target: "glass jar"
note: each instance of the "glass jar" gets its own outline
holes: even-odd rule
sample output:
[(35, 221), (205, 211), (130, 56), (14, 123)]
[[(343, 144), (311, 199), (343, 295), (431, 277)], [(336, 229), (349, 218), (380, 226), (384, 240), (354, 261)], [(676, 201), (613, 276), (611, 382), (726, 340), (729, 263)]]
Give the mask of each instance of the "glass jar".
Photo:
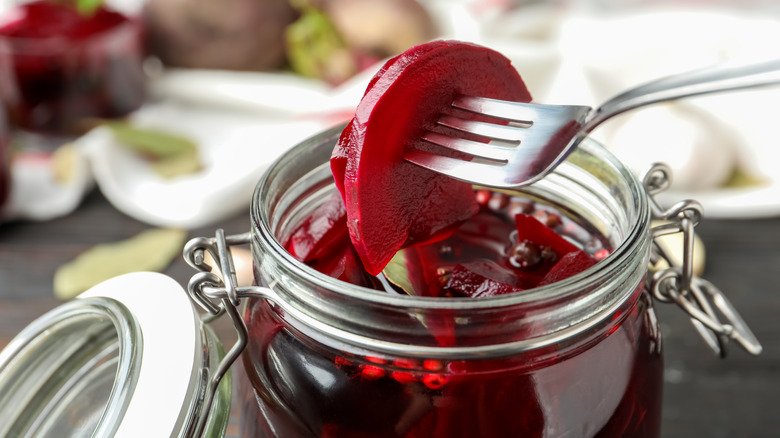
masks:
[[(201, 321), (186, 293), (173, 279), (157, 273), (133, 273), (111, 279), (41, 316), (16, 336), (0, 354), (0, 437), (128, 437), (151, 436), (187, 437), (200, 436), (214, 438), (223, 436), (228, 423), (231, 400), (231, 379), (213, 379), (224, 355), (221, 344), (211, 329)], [(214, 398), (205, 397), (216, 382)]]
[(45, 135), (65, 136), (82, 132), (92, 121), (83, 126), (85, 119), (122, 117), (139, 108), (146, 97), (146, 78), (143, 71), (144, 51), (144, 29), (140, 18), (132, 17), (101, 7), (89, 15), (77, 12), (72, 5), (41, 0), (20, 2), (5, 11), (4, 20), (0, 20), (0, 58), (5, 58), (9, 64), (0, 67), (1, 82), (6, 81), (6, 85), (0, 84), (0, 99), (7, 106), (12, 124), (30, 137)]
[[(649, 202), (640, 182), (596, 142), (586, 141), (553, 174), (521, 192), (583, 223), (608, 239), (615, 251), (596, 266), (563, 281), (524, 292), (484, 299), (416, 297), (390, 294), (342, 282), (311, 269), (295, 259), (282, 247), (295, 228), (335, 190), (328, 161), (339, 132), (338, 128), (299, 145), (275, 163), (258, 185), (251, 208), (252, 232), (251, 238), (256, 282), (275, 293), (273, 302), (257, 298), (247, 300), (244, 316), (249, 334), (241, 375), (242, 437), (455, 437), (494, 436), (612, 436), (657, 437), (659, 433), (663, 363), (659, 329), (650, 297), (644, 287), (651, 247)], [(444, 345), (437, 338), (445, 332), (455, 340)]]
[[(257, 187), (251, 208), (252, 230), (240, 235), (192, 238), (184, 249), (185, 260), (197, 270), (185, 292), (173, 279), (156, 273), (134, 273), (110, 279), (31, 323), (0, 354), (0, 436), (222, 436), (227, 425), (231, 399), (231, 366), (241, 356), (237, 372), (243, 437), (294, 437), (658, 436), (662, 385), (661, 336), (652, 303), (670, 301), (684, 309), (713, 349), (722, 353), (726, 342), (732, 340), (754, 355), (762, 348), (725, 296), (711, 284), (691, 274), (691, 250), (684, 249), (681, 265), (669, 256), (654, 237), (680, 231), (688, 249), (699, 211), (694, 201), (683, 201), (664, 211), (654, 202), (653, 193), (663, 186), (665, 171), (649, 173), (642, 185), (596, 142), (586, 141), (552, 174), (522, 191), (525, 195), (553, 207), (606, 239), (615, 250), (595, 266), (559, 282), (518, 293), (488, 298), (429, 298), (392, 294), (345, 283), (324, 275), (295, 260), (282, 246), (293, 229), (335, 190), (327, 159), (343, 127), (337, 127), (298, 145), (272, 165)], [(239, 286), (229, 246), (251, 243), (256, 286)], [(224, 313), (236, 328), (236, 343), (226, 352), (207, 324)], [(669, 266), (648, 271), (648, 261), (665, 260)], [(209, 314), (201, 318), (192, 305), (197, 302)], [(650, 216), (669, 220), (651, 228)], [(206, 251), (213, 256), (213, 267), (206, 262)]]

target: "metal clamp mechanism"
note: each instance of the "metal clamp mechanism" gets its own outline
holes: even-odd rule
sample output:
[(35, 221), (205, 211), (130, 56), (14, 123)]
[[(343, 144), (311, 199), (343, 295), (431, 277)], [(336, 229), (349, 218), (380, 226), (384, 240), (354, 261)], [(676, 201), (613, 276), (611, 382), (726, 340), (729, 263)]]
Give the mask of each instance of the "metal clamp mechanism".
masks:
[[(674, 302), (690, 315), (693, 325), (716, 354), (726, 357), (726, 344), (732, 339), (750, 354), (758, 355), (763, 348), (734, 307), (717, 287), (693, 273), (694, 229), (704, 213), (701, 204), (694, 200), (682, 200), (665, 211), (653, 196), (668, 188), (671, 182), (671, 170), (667, 165), (657, 163), (644, 175), (643, 184), (649, 197), (653, 219), (663, 220), (662, 224), (652, 228), (651, 232), (654, 239), (650, 262), (655, 263), (662, 259), (666, 261), (669, 267), (655, 272), (649, 282), (649, 288), (655, 298), (662, 302)], [(677, 262), (664, 246), (655, 241), (659, 236), (683, 232), (683, 242), (682, 263)]]
[[(728, 340), (735, 341), (750, 354), (757, 355), (763, 348), (733, 306), (719, 289), (709, 282), (693, 274), (693, 252), (694, 228), (702, 218), (702, 206), (695, 200), (683, 200), (665, 211), (653, 196), (669, 187), (671, 175), (669, 167), (663, 164), (656, 164), (644, 175), (643, 184), (649, 198), (653, 218), (665, 221), (651, 229), (653, 240), (651, 260), (654, 264), (662, 259), (668, 263), (669, 267), (655, 272), (648, 282), (648, 287), (654, 297), (661, 302), (674, 302), (688, 314), (696, 328), (711, 348), (721, 356), (725, 356)], [(247, 244), (251, 239), (251, 232), (228, 236), (219, 228), (213, 238), (198, 237), (189, 241), (184, 248), (183, 256), (187, 263), (198, 271), (189, 281), (188, 290), (192, 300), (200, 305), (207, 313), (204, 322), (208, 323), (226, 313), (236, 329), (237, 341), (228, 351), (211, 377), (204, 399), (203, 413), (209, 412), (220, 381), (247, 345), (248, 330), (238, 311), (241, 298), (253, 297), (276, 300), (273, 291), (263, 287), (239, 287), (229, 246)], [(655, 239), (661, 236), (682, 232), (684, 244), (682, 263), (678, 263)], [(208, 415), (201, 415), (194, 437), (202, 434)], [(210, 253), (215, 261), (218, 274), (205, 262), (205, 252)]]
[[(210, 378), (209, 385), (204, 396), (202, 412), (194, 436), (202, 436), (208, 417), (219, 383), (246, 346), (248, 337), (248, 330), (238, 311), (241, 297), (257, 296), (257, 288), (239, 288), (232, 257), (228, 246), (250, 243), (251, 233), (230, 236), (226, 237), (223, 230), (218, 229), (214, 238), (197, 237), (189, 241), (184, 248), (183, 255), (187, 263), (198, 271), (189, 281), (188, 289), (191, 299), (200, 305), (209, 315), (203, 319), (205, 323), (209, 323), (223, 314), (227, 314), (236, 329), (237, 339), (232, 348), (227, 352)], [(204, 260), (206, 250), (211, 254), (221, 275), (216, 275)]]

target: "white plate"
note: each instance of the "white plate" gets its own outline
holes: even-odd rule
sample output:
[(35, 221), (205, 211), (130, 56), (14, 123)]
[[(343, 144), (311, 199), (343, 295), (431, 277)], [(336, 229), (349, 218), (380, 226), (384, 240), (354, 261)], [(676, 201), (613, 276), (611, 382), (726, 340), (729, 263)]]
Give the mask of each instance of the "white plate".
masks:
[[(200, 145), (206, 169), (201, 173), (167, 181), (153, 174), (143, 160), (116, 144), (107, 130), (97, 130), (79, 140), (92, 161), (96, 181), (109, 200), (120, 210), (142, 221), (161, 226), (197, 227), (211, 224), (248, 207), (251, 191), (262, 173), (275, 158), (301, 140), (340, 121), (356, 107), (375, 68), (370, 68), (362, 75), (335, 89), (325, 84), (287, 74), (266, 74), (200, 70), (168, 70), (152, 83), (152, 95), (162, 103), (141, 109), (134, 120), (143, 125), (170, 129), (193, 137)], [(544, 23), (549, 28), (540, 42), (524, 35), (515, 35), (518, 47), (541, 47), (545, 50), (514, 50), (510, 54), (521, 75), (526, 68), (539, 78), (536, 95), (538, 102), (597, 104), (614, 92), (657, 76), (707, 65), (728, 58), (751, 60), (768, 56), (764, 42), (780, 38), (780, 21), (776, 17), (742, 13), (732, 9), (702, 11), (669, 9), (603, 16), (584, 13), (575, 9), (554, 12)], [(719, 112), (720, 120), (730, 120), (729, 130), (740, 133), (740, 165), (768, 182), (763, 187), (716, 189), (664, 194), (660, 199), (671, 202), (687, 197), (702, 201), (707, 217), (748, 217), (780, 215), (780, 169), (774, 132), (776, 121), (759, 120), (754, 114), (732, 110), (748, 108), (743, 104), (727, 103), (732, 112)], [(475, 38), (484, 45), (506, 47), (508, 36), (479, 31)], [(767, 99), (745, 94), (751, 103)], [(774, 112), (758, 112), (766, 118), (776, 117)], [(690, 23), (697, 23), (692, 34)]]
[(281, 154), (299, 142), (330, 126), (321, 120), (286, 120), (263, 118), (248, 113), (244, 114), (176, 103), (165, 103), (145, 107), (136, 114), (133, 120), (140, 127), (152, 127), (187, 136), (195, 141), (204, 167), (202, 171), (170, 179), (166, 179), (156, 174), (142, 157), (118, 143), (108, 128), (98, 128), (78, 140), (77, 144), (85, 151), (90, 160), (96, 182), (108, 200), (119, 210), (132, 217), (155, 226), (191, 228), (212, 225), (243, 210), (248, 210), (253, 189), (265, 169)]
[(151, 84), (152, 93), (157, 102), (144, 107), (133, 115), (132, 122), (139, 127), (155, 128), (188, 137), (196, 142), (204, 169), (200, 172), (167, 180), (153, 172), (144, 159), (118, 143), (107, 128), (98, 128), (78, 140), (77, 144), (88, 154), (98, 187), (115, 207), (126, 214), (151, 225), (190, 228), (212, 225), (243, 210), (248, 210), (252, 192), (261, 175), (274, 160), (297, 143), (323, 130), (350, 119), (372, 74), (370, 70), (337, 88), (289, 74), (253, 73), (204, 70), (168, 70)]
[(704, 218), (739, 219), (772, 217), (780, 215), (780, 182), (774, 180), (758, 187), (728, 188), (704, 191), (684, 192), (671, 192), (659, 195), (659, 201), (666, 206), (670, 206), (674, 203), (683, 199), (694, 199), (700, 202), (704, 208)]

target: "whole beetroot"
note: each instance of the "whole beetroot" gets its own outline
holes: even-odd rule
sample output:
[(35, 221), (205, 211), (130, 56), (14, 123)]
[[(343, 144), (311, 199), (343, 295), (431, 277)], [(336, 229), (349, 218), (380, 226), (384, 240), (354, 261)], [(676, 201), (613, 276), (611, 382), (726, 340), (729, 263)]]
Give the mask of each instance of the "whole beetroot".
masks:
[(147, 0), (144, 9), (144, 17), (149, 34), (149, 51), (166, 65), (176, 67), (264, 71), (278, 69), (285, 64), (285, 50), (284, 35), (286, 27), (297, 19), (297, 13), (290, 5), (289, 0)]

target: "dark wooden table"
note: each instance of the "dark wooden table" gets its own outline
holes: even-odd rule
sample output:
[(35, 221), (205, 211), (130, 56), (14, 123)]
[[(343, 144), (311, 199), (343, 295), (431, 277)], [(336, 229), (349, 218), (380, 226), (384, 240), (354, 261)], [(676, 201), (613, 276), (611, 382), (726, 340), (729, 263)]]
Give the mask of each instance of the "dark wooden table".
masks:
[[(726, 292), (763, 344), (764, 352), (760, 357), (752, 357), (734, 347), (727, 359), (718, 359), (708, 349), (682, 313), (671, 305), (658, 305), (665, 337), (666, 371), (664, 399), (663, 438), (686, 437), (780, 437), (780, 324), (777, 317), (780, 313), (780, 218), (753, 220), (705, 220), (698, 229), (708, 249), (706, 277)], [(118, 212), (96, 191), (88, 196), (80, 208), (72, 215), (45, 223), (12, 223), (0, 225), (0, 347), (5, 346), (15, 334), (36, 317), (61, 303), (52, 295), (52, 277), (57, 267), (93, 245), (127, 238), (149, 227)], [(216, 228), (224, 228), (228, 234), (249, 230), (248, 212), (209, 228), (191, 231), (191, 236), (212, 236)], [(184, 284), (193, 272), (182, 260), (177, 260), (164, 272)], [(218, 331), (230, 337), (228, 325), (218, 325)], [(228, 431), (231, 436), (236, 434), (235, 417)]]

